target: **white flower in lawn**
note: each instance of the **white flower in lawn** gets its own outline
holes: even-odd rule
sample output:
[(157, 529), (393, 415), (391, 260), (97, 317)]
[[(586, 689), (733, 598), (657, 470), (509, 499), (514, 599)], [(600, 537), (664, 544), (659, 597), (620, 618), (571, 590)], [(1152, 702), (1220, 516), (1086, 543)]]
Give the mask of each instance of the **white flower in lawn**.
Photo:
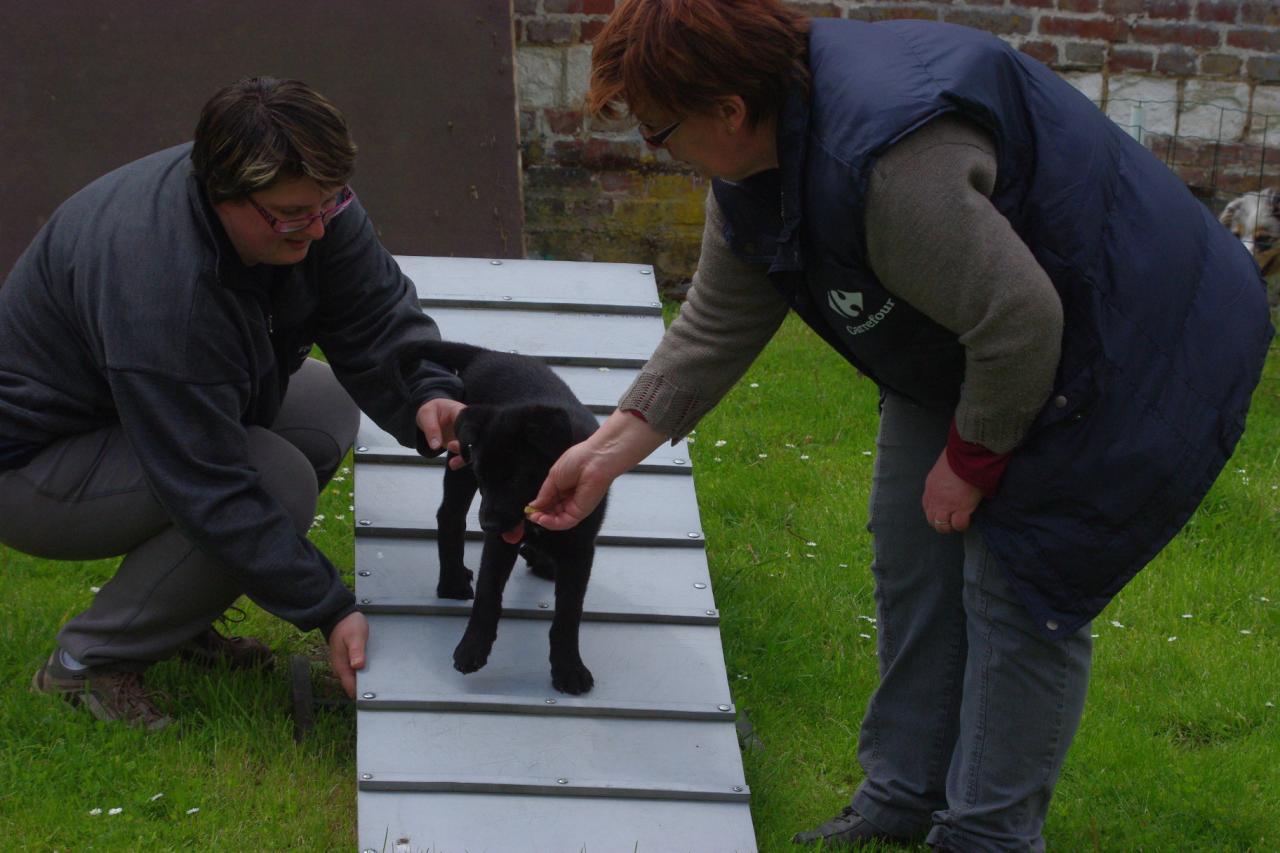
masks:
[(760, 387), (759, 383), (757, 382), (753, 382), (749, 384), (751, 388), (756, 388)]
[(867, 450), (863, 451), (862, 450), (862, 455), (867, 456), (872, 456), (874, 452)]
[(871, 635), (864, 633), (860, 633), (859, 635), (861, 638), (868, 639), (872, 639)]
[(722, 461), (720, 457), (715, 457), (714, 456), (713, 461), (718, 463)]
[(164, 793), (158, 793), (150, 797), (150, 802), (154, 802), (164, 797)]
[(812, 553), (806, 553), (804, 557), (812, 559), (816, 557), (816, 555)]
[(102, 814), (102, 808), (94, 808), (89, 811), (90, 816), (98, 816)]
[(197, 807), (194, 807), (187, 810), (186, 813), (188, 815), (193, 815), (199, 812), (201, 810)]
[(109, 809), (108, 814), (112, 816), (122, 813), (123, 809), (120, 807), (116, 807)]
[(353, 505), (349, 505), (347, 510), (352, 512), (354, 511), (354, 507)]
[(797, 445), (790, 443), (786, 443), (784, 446), (791, 449), (796, 449)]
[(91, 593), (96, 594), (100, 591), (100, 587), (96, 586), (90, 586), (90, 589), (89, 587)]
[(840, 563), (837, 565), (841, 568), (848, 568), (848, 564), (846, 563)]
[(1120, 622), (1115, 620), (1111, 620), (1110, 624), (1116, 628), (1124, 628), (1125, 626)]
[(343, 520), (345, 519), (345, 515), (341, 514), (334, 515), (336, 520)]
[(1193, 618), (1193, 614), (1189, 613), (1186, 613), (1182, 614), (1181, 618), (1185, 619), (1189, 619)]
[(346, 474), (347, 474), (351, 473), (351, 469), (348, 467), (344, 467), (341, 469), (341, 473)]
[(1100, 634), (1095, 633), (1091, 634), (1091, 638), (1100, 638)]
[(1177, 636), (1169, 636), (1167, 639), (1168, 642), (1172, 642), (1177, 640)]
[(326, 519), (325, 514), (317, 514), (314, 519), (316, 522), (320, 522)]
[(759, 453), (757, 458), (765, 459), (763, 458), (768, 458), (768, 454), (766, 453)]
[(814, 541), (807, 541), (806, 544), (809, 547), (816, 547), (817, 543)]
[(1248, 629), (1242, 629), (1241, 631), (1240, 629), (1240, 634), (1244, 635), (1248, 635), (1252, 634), (1252, 631)]
[(862, 620), (866, 621), (872, 624), (876, 624), (876, 618), (866, 615), (859, 615), (858, 618)]
[(1259, 596), (1259, 601), (1264, 602), (1269, 602), (1270, 600), (1268, 597), (1264, 596)]
[(799, 458), (802, 460), (807, 460), (811, 457), (810, 456), (806, 454), (801, 454)]
[(1273, 702), (1269, 701), (1268, 701), (1264, 703), (1265, 707), (1267, 707), (1271, 708), (1275, 707)]
[(691, 444), (696, 443), (696, 439), (691, 435), (686, 438), (686, 443)]
[(714, 445), (716, 447), (722, 447), (728, 444), (726, 440), (721, 439), (716, 441)]

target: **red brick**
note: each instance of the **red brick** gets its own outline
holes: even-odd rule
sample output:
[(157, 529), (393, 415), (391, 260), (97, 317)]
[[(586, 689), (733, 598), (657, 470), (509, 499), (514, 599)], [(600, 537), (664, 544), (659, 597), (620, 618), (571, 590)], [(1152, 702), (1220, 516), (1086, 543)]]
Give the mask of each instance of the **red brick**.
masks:
[(605, 21), (582, 21), (580, 24), (580, 40), (583, 42), (593, 42), (605, 25)]
[(848, 9), (848, 17), (852, 19), (867, 21), (900, 20), (900, 19), (939, 20), (940, 15), (937, 9), (908, 7), (875, 8), (861, 7)]
[(572, 135), (583, 129), (583, 113), (579, 110), (549, 108), (543, 111), (547, 119), (548, 126), (552, 133), (559, 135)]
[(1242, 66), (1242, 59), (1238, 56), (1211, 53), (1200, 57), (1200, 72), (1205, 75), (1216, 76), (1238, 76)]
[(1129, 26), (1122, 21), (1102, 19), (1084, 19), (1066, 18), (1046, 15), (1039, 20), (1039, 32), (1043, 35), (1105, 40), (1114, 42), (1125, 41), (1129, 33)]
[(633, 173), (624, 171), (604, 171), (597, 174), (601, 189), (606, 192), (619, 192), (626, 193), (637, 187), (638, 179)]
[(613, 12), (615, 7), (615, 0), (582, 0), (582, 10), (584, 14), (603, 15), (607, 15)]
[(1107, 59), (1106, 67), (1111, 71), (1134, 71), (1147, 72), (1152, 70), (1154, 57), (1151, 52), (1133, 49), (1116, 49), (1111, 51)]
[(1155, 70), (1160, 73), (1169, 76), (1191, 76), (1195, 74), (1197, 69), (1197, 57), (1193, 51), (1179, 48), (1159, 52), (1156, 63)]
[(808, 17), (835, 18), (841, 17), (841, 10), (834, 3), (797, 3), (794, 2), (786, 4), (792, 9)]
[(1099, 0), (1057, 0), (1057, 8), (1062, 11), (1082, 13), (1093, 13), (1098, 11), (1099, 7)]
[(1058, 62), (1058, 47), (1052, 43), (1041, 41), (1029, 41), (1021, 44), (1018, 50), (1049, 66), (1055, 66)]
[(527, 14), (537, 14), (537, 0), (514, 0), (513, 7), (513, 11), (516, 15)]
[(599, 138), (587, 139), (582, 155), (582, 164), (591, 168), (615, 168), (633, 165), (640, 160), (642, 142), (625, 142)]
[(1200, 0), (1196, 10), (1196, 16), (1198, 20), (1209, 22), (1232, 23), (1236, 21), (1240, 5), (1238, 0)]
[(1133, 40), (1140, 43), (1166, 45), (1184, 45), (1203, 48), (1218, 47), (1222, 38), (1216, 29), (1191, 25), (1170, 25), (1140, 23), (1135, 25), (1133, 32)]
[(1231, 31), (1226, 38), (1228, 46), (1272, 53), (1280, 52), (1280, 30), (1248, 29)]
[(1241, 19), (1243, 23), (1268, 27), (1280, 27), (1280, 4), (1273, 0), (1267, 0), (1267, 2), (1259, 2), (1252, 0), (1252, 2), (1245, 2), (1241, 4)]
[(947, 11), (944, 18), (947, 22), (971, 27), (999, 35), (1028, 34), (1031, 30), (1031, 19), (1025, 15), (1014, 13), (992, 12), (973, 10), (953, 10)]
[(1145, 4), (1145, 11), (1149, 17), (1159, 19), (1189, 20), (1191, 16), (1190, 4), (1183, 0), (1148, 0)]

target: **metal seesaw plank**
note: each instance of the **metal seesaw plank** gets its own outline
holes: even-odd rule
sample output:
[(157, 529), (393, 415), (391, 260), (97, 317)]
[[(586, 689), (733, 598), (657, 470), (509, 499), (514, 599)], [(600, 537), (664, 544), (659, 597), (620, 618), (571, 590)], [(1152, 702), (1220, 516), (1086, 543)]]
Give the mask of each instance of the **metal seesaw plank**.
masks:
[(415, 779), (424, 790), (439, 790), (452, 779), (460, 790), (494, 789), (504, 785), (548, 785), (548, 792), (586, 796), (634, 796), (639, 790), (677, 800), (713, 799), (724, 800), (746, 799), (747, 794), (735, 730), (731, 721), (723, 724), (686, 720), (647, 720), (556, 716), (528, 716), (496, 713), (466, 714), (423, 711), (380, 712), (360, 710), (357, 716), (362, 736), (357, 745), (357, 767), (361, 789), (412, 788)]
[[(718, 618), (709, 581), (705, 552), (701, 549), (598, 545), (584, 607), (584, 619), (595, 621), (638, 621), (718, 624)], [(355, 544), (356, 594), (365, 613), (413, 613), (454, 615), (470, 613), (471, 602), (435, 597), (439, 566), (436, 543), (419, 539), (360, 537)], [(505, 590), (503, 606), (504, 617), (550, 619), (554, 605), (554, 583), (531, 574), (519, 559)], [(465, 563), (474, 569), (479, 566), (482, 542), (472, 541), (465, 544)]]
[[(609, 504), (598, 540), (601, 544), (636, 544), (702, 547), (703, 541), (695, 494), (690, 478), (658, 473), (631, 472), (618, 478), (609, 492)], [(358, 534), (385, 536), (434, 536), (437, 526), (435, 517), (443, 491), (443, 472), (436, 476), (416, 465), (386, 465), (361, 465), (356, 472), (355, 510)], [(468, 534), (479, 536), (478, 510), (480, 501), (474, 500), (468, 518)]]
[(491, 260), (472, 258), (397, 256), (396, 260), (405, 274), (415, 283), (423, 305), (451, 304), (470, 307), (499, 308), (514, 304), (546, 309), (554, 307), (585, 312), (661, 314), (661, 305), (656, 297), (651, 267), (631, 264), (533, 260)]
[[(397, 442), (395, 438), (380, 428), (362, 412), (355, 453), (358, 462), (380, 463), (384, 462), (440, 466), (445, 464), (446, 458), (444, 454), (434, 457), (423, 457), (414, 449), (405, 447)], [(687, 442), (683, 439), (674, 445), (665, 444), (655, 450), (633, 470), (675, 473), (689, 473), (692, 469)], [(605, 415), (597, 414), (597, 420), (604, 421)]]
[(547, 622), (506, 618), (499, 623), (498, 635), (486, 667), (464, 676), (453, 668), (452, 652), (462, 637), (468, 620), (461, 616), (424, 618), (412, 615), (369, 614), (370, 632), (367, 667), (359, 673), (357, 697), (361, 709), (416, 709), (498, 711), (534, 715), (734, 720), (719, 635), (716, 626), (585, 622), (580, 626), (581, 657), (596, 681), (592, 690), (578, 697), (559, 693), (551, 686)]
[(362, 791), (359, 798), (359, 850), (401, 853), (394, 845), (401, 841), (409, 851), (439, 853), (592, 853), (754, 853), (756, 847), (749, 809), (744, 803), (618, 799), (603, 800), (538, 796)]
[[(444, 339), (540, 357), (553, 363), (616, 367), (641, 367), (648, 359), (665, 331), (660, 317), (611, 314), (591, 314), (526, 310), (486, 311), (449, 307), (433, 307), (425, 313), (436, 321)], [(600, 341), (608, 341), (607, 351), (602, 352)]]

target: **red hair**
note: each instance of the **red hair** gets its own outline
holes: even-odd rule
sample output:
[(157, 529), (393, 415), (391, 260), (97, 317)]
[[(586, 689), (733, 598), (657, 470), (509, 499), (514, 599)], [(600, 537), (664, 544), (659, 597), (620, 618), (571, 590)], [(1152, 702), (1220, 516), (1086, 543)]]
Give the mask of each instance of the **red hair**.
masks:
[(711, 112), (722, 97), (741, 95), (747, 107), (747, 121), (753, 125), (778, 114), (789, 88), (808, 85), (807, 50), (809, 19), (783, 6), (779, 0), (622, 0), (594, 41), (590, 86), (586, 98), (586, 112), (595, 117), (616, 118), (637, 105), (656, 106), (677, 116)]

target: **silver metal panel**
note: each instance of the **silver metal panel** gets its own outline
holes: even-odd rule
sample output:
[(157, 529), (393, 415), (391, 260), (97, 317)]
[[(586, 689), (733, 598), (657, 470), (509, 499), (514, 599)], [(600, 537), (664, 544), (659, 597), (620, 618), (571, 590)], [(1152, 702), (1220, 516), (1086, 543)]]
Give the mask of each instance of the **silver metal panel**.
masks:
[(367, 667), (359, 673), (357, 697), (362, 707), (468, 708), (480, 711), (507, 708), (529, 714), (704, 718), (734, 720), (718, 630), (715, 626), (584, 622), (580, 629), (582, 658), (596, 680), (592, 691), (577, 697), (559, 693), (551, 686), (547, 622), (523, 619), (502, 619), (487, 666), (467, 676), (453, 669), (452, 654), (468, 622), (464, 617), (371, 614)]
[[(380, 428), (362, 412), (356, 447), (356, 461), (375, 463), (385, 462), (442, 466), (446, 460), (445, 454), (430, 458), (421, 456), (415, 449), (405, 447), (397, 442), (395, 438)], [(636, 467), (635, 471), (660, 471), (672, 473), (687, 473), (693, 470), (687, 442), (683, 439), (675, 445), (665, 444), (658, 448)], [(597, 419), (603, 423), (607, 415), (597, 414)]]
[[(585, 603), (585, 620), (684, 622), (712, 624), (718, 622), (704, 550), (687, 548), (654, 548), (598, 545)], [(359, 537), (355, 545), (356, 594), (365, 613), (398, 612), (469, 614), (472, 602), (436, 598), (435, 593), (439, 564), (436, 544), (433, 540)], [(504, 617), (550, 619), (554, 604), (554, 583), (533, 575), (519, 560), (505, 590)], [(466, 564), (474, 569), (479, 566), (482, 543), (474, 540), (465, 545)]]
[(664, 332), (663, 320), (656, 316), (589, 314), (527, 310), (486, 311), (449, 307), (431, 307), (425, 312), (436, 321), (444, 339), (545, 358), (553, 363), (616, 367), (640, 367), (648, 360)]
[[(701, 547), (703, 542), (699, 516), (691, 478), (658, 473), (632, 472), (619, 477), (612, 486), (600, 540), (606, 544), (657, 543)], [(431, 471), (415, 465), (362, 465), (356, 471), (355, 511), (357, 519), (357, 533), (380, 535), (433, 535), (437, 527), (435, 516), (443, 493), (443, 470)], [(479, 532), (478, 499), (473, 501), (468, 517), (468, 531)]]
[(423, 711), (359, 711), (356, 719), (362, 735), (357, 745), (357, 770), (362, 788), (368, 783), (397, 780), (456, 780), (460, 788), (468, 784), (544, 784), (565, 787), (604, 789), (603, 779), (619, 789), (680, 792), (722, 792), (725, 797), (746, 793), (734, 725), (686, 720), (647, 720), (554, 716), (531, 716), (494, 713), (466, 714)]
[(413, 853), (644, 853), (755, 853), (756, 847), (749, 809), (745, 804), (721, 802), (687, 802), (616, 799), (601, 800), (539, 796), (512, 796), (438, 793), (424, 794), (361, 791), (359, 798), (359, 849), (392, 852), (401, 838)]
[(561, 305), (577, 311), (588, 311), (597, 308), (608, 311), (638, 311), (660, 315), (661, 307), (656, 295), (652, 268), (644, 265), (533, 260), (502, 260), (442, 257), (398, 256), (396, 260), (405, 274), (413, 281), (424, 304), (453, 304), (501, 308), (506, 303), (523, 303), (535, 306)]

